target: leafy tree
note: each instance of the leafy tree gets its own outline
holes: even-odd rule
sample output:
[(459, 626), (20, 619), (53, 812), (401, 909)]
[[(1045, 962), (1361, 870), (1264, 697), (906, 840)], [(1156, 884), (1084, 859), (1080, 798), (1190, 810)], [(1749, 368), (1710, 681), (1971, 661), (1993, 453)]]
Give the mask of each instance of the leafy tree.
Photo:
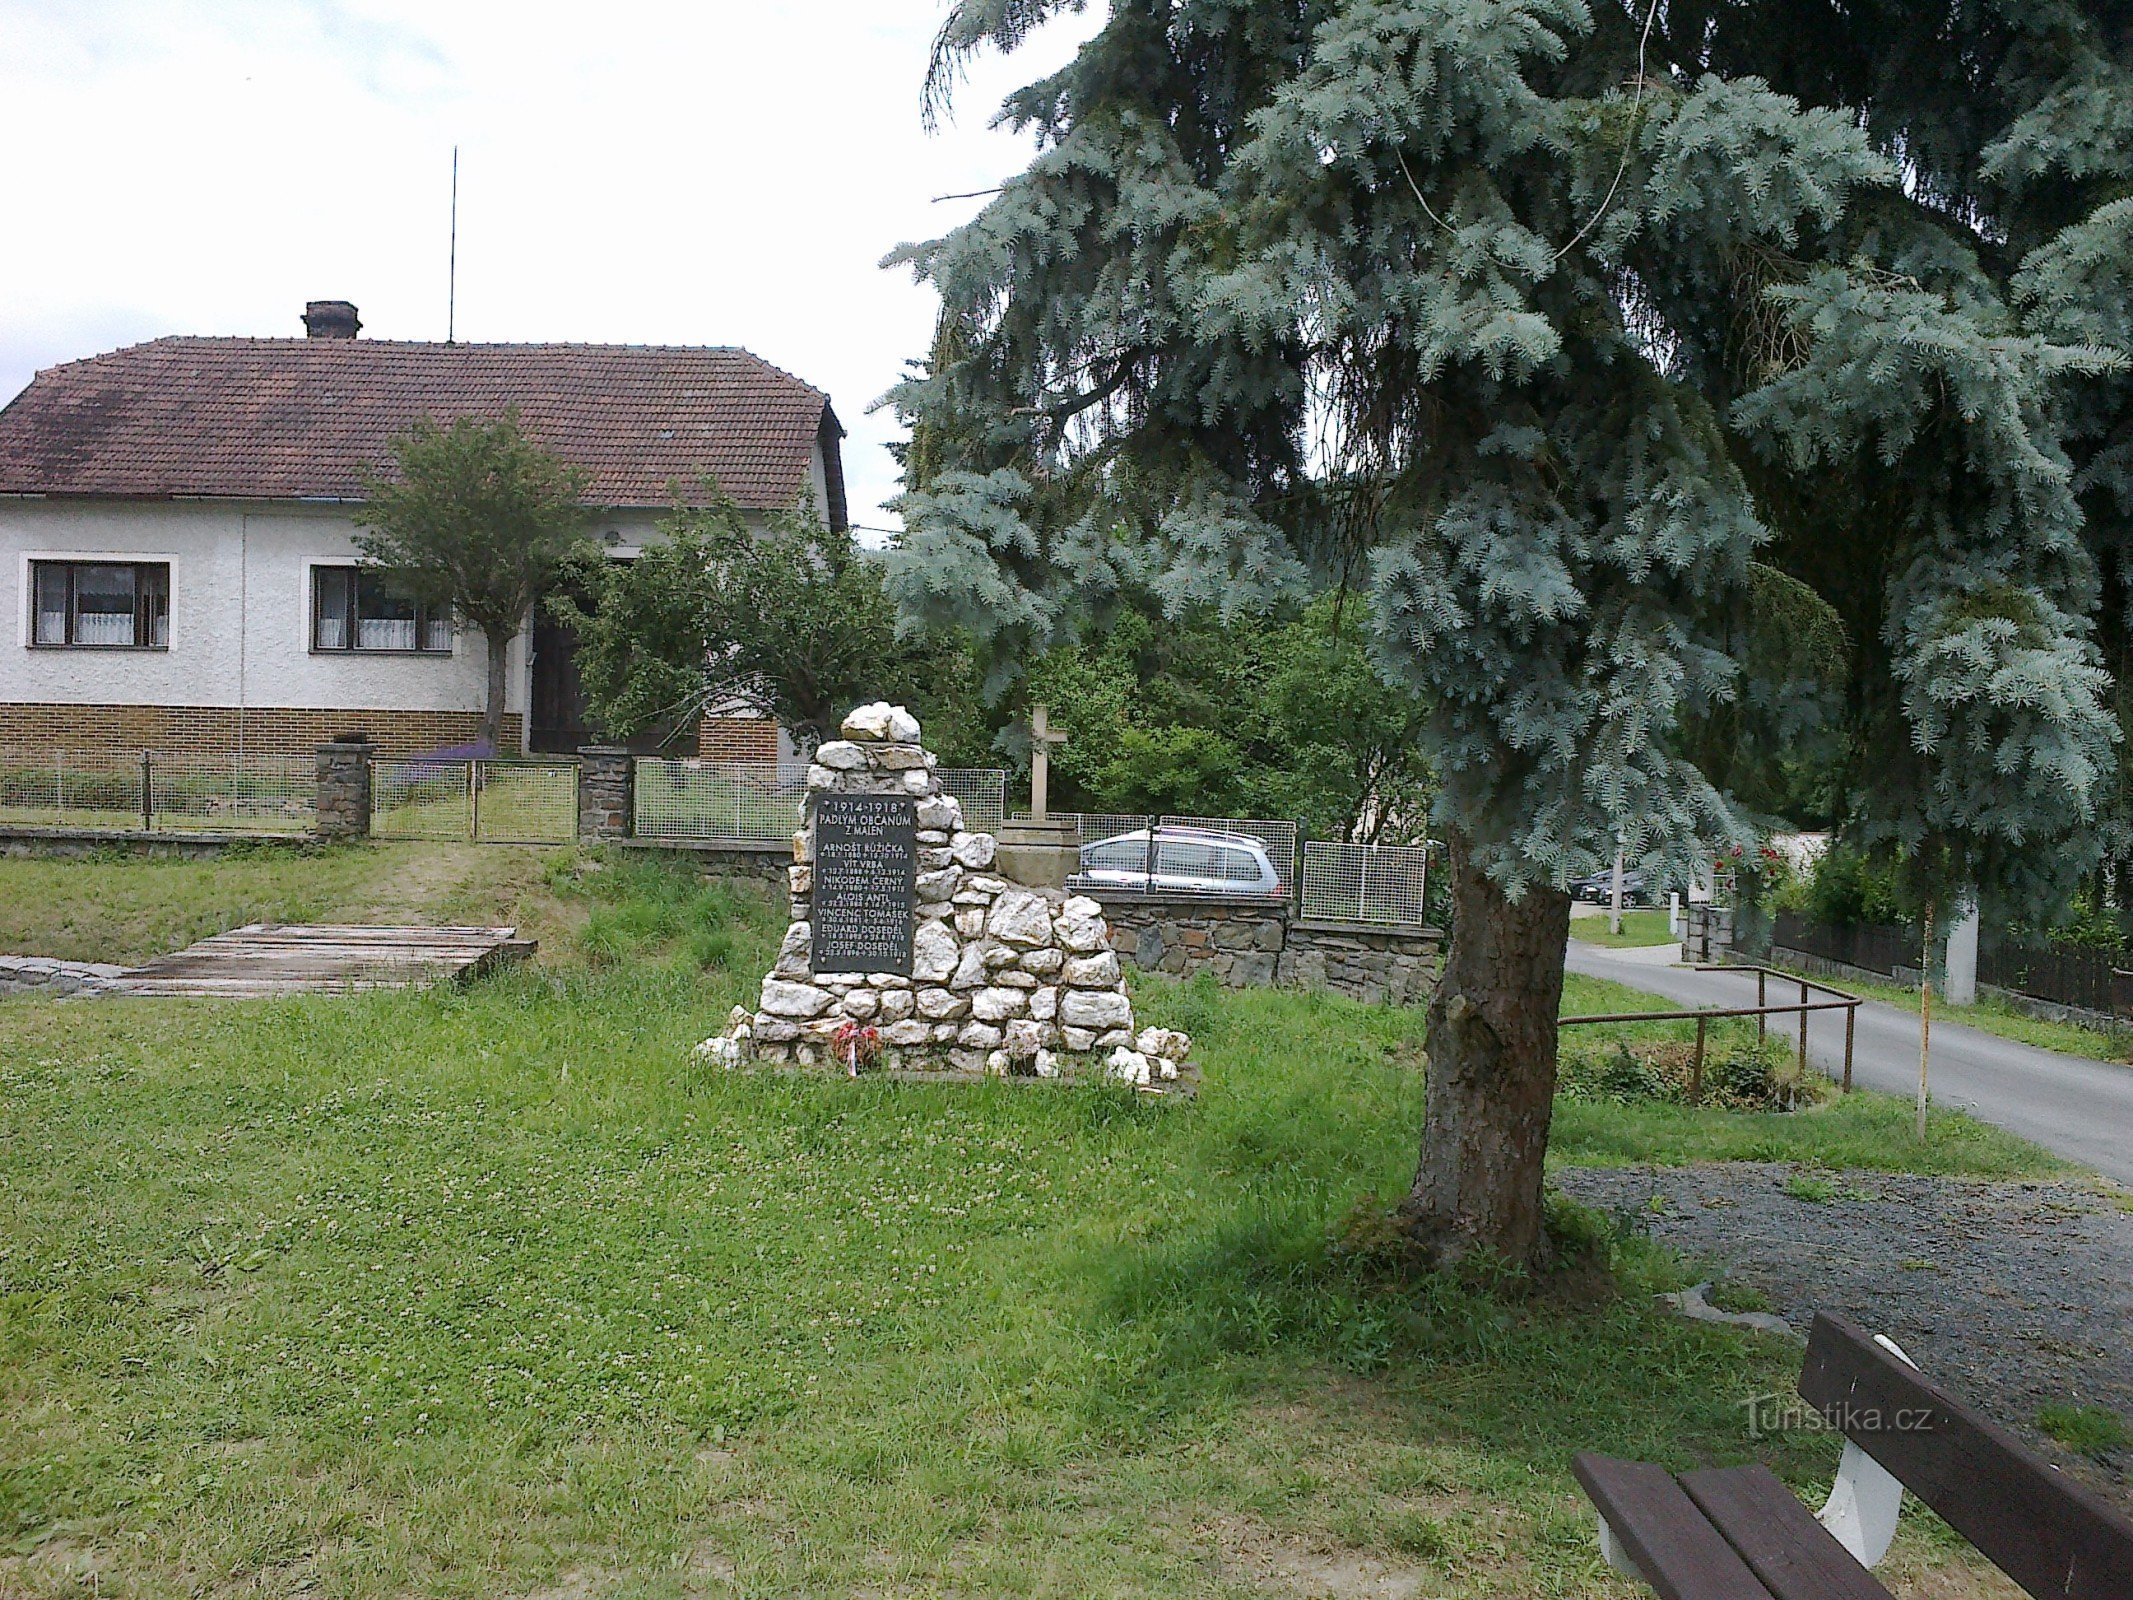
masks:
[(1269, 634), (1263, 658), (1257, 742), (1268, 758), (1258, 777), (1256, 810), (1265, 815), (1299, 818), (1309, 836), (1379, 844), (1418, 843), (1426, 839), (1435, 783), (1422, 743), (1428, 703), (1410, 687), (1388, 683), (1371, 661), (1368, 612), (1350, 596), (1334, 593), (1316, 599), (1297, 621)]
[(1287, 623), (1244, 620), (1229, 625), (1202, 613), (1172, 623), (1144, 599), (1114, 613), (1099, 640), (1059, 647), (1030, 670), (1028, 697), (1049, 702), (1071, 738), (1054, 756), (1060, 805), (1094, 810), (1296, 818), (1310, 837), (1404, 844), (1425, 838), (1432, 781), (1418, 741), (1424, 706), (1411, 690), (1385, 682), (1368, 657), (1368, 618), (1357, 603), (1328, 594)]
[[(1578, 0), (1114, 0), (1103, 28), (1063, 70), (1010, 96), (1002, 120), (1034, 137), (1036, 154), (965, 227), (897, 253), (943, 300), (933, 358), (895, 393), (917, 441), (891, 586), (910, 616), (952, 619), (990, 649), (995, 677), (1106, 622), (1126, 588), (1144, 582), (1174, 620), (1203, 605), (1230, 622), (1343, 584), (1368, 590), (1380, 665), (1421, 695), (1450, 867), (1453, 937), (1429, 1017), (1427, 1126), (1403, 1222), (1424, 1257), (1536, 1260), (1570, 881), (1615, 854), (1677, 879), (1749, 835), (1742, 809), (1695, 760), (1694, 734), (1721, 708), (1773, 689), (1738, 625), (1758, 558), (1828, 602), (1854, 645), (1842, 712), (1854, 740), (1852, 828), (1896, 851), (1929, 896), (1972, 884), (2031, 902), (2058, 895), (2091, 858), (2113, 734), (2090, 621), (2097, 590), (2060, 409), (2071, 384), (2110, 382), (2114, 363), (2021, 309), (2013, 252), (2062, 245), (2070, 288), (2039, 275), (2029, 303), (2106, 320), (2119, 221), (2080, 241), (2051, 230), (2099, 226), (2117, 170), (2087, 176), (2012, 229), (1995, 170), (2082, 163), (2098, 117), (2133, 103), (2100, 7), (1977, 0), (1807, 8), (1771, 0), (1590, 6)], [(929, 91), (937, 102), (972, 51), (1012, 48), (1069, 0), (961, 0), (942, 29)], [(2111, 395), (2089, 425), (2115, 441)]]
[(481, 738), (491, 751), (501, 748), (509, 646), (581, 537), (586, 474), (545, 451), (522, 432), (514, 408), (493, 422), (463, 416), (442, 427), (427, 417), (391, 443), (398, 475), (373, 477), (358, 519), (357, 548), (396, 583), (432, 607), (452, 609), (482, 632), (487, 648), (487, 686)]
[(691, 720), (706, 709), (737, 701), (788, 726), (806, 742), (828, 737), (854, 704), (881, 697), (911, 701), (924, 712), (950, 710), (959, 674), (970, 675), (951, 644), (934, 638), (900, 638), (896, 611), (883, 589), (880, 564), (845, 531), (832, 529), (809, 507), (770, 516), (758, 530), (728, 498), (680, 508), (661, 525), (661, 537), (629, 563), (588, 556), (574, 575), (587, 604), (566, 608), (580, 641), (578, 663), (589, 706), (604, 728), (625, 737), (662, 723)]

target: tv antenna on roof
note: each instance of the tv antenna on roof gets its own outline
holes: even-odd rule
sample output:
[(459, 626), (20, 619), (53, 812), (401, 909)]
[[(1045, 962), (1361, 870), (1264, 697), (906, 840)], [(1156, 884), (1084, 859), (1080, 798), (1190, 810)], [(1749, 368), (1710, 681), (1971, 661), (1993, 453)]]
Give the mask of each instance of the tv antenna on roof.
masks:
[(448, 315), (447, 344), (453, 343), (456, 327), (456, 231), (458, 183), (459, 149), (455, 143), (452, 151), (451, 174), (450, 235), (448, 259)]

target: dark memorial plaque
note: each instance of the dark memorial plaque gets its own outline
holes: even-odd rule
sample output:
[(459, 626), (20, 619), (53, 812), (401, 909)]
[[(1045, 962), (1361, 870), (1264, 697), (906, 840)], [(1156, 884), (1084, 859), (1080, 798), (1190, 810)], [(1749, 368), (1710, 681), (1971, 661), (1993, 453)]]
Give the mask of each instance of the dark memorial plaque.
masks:
[(810, 969), (815, 973), (910, 973), (912, 968), (917, 858), (915, 801), (905, 795), (819, 795), (816, 801)]

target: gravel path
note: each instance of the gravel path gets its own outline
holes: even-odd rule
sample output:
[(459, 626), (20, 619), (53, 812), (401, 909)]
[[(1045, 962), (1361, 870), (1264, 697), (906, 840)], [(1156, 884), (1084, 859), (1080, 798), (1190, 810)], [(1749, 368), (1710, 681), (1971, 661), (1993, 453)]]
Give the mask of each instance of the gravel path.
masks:
[[(2133, 1216), (2090, 1188), (2066, 1182), (1991, 1182), (1859, 1172), (1801, 1174), (1833, 1186), (1838, 1197), (1818, 1202), (1786, 1192), (1798, 1169), (1784, 1164), (1730, 1163), (1686, 1168), (1567, 1169), (1553, 1179), (1572, 1198), (1614, 1215), (1631, 1217), (1657, 1241), (1711, 1267), (1715, 1277), (1759, 1291), (1803, 1336), (1816, 1309), (1840, 1311), (1872, 1332), (1889, 1334), (1921, 1365), (2031, 1443), (2065, 1461), (2066, 1453), (2037, 1434), (2038, 1407), (2055, 1402), (2109, 1407), (2133, 1426)], [(2124, 1497), (2133, 1486), (2133, 1451), (2117, 1451), (2101, 1461), (2102, 1474)]]

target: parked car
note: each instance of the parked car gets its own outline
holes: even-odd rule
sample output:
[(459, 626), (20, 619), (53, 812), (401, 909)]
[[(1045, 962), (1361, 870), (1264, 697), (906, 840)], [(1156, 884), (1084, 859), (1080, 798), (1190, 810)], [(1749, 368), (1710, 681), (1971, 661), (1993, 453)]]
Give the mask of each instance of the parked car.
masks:
[[(1613, 869), (1609, 868), (1577, 882), (1572, 888), (1573, 897), (1591, 903), (1606, 905), (1612, 903), (1614, 878)], [(1627, 906), (1638, 906), (1646, 903), (1651, 893), (1647, 876), (1641, 869), (1627, 868), (1622, 873), (1623, 903)]]
[(1287, 893), (1263, 841), (1252, 836), (1204, 828), (1178, 826), (1136, 830), (1087, 844), (1079, 850), (1078, 869), (1069, 879), (1069, 889), (1102, 889), (1280, 899)]

